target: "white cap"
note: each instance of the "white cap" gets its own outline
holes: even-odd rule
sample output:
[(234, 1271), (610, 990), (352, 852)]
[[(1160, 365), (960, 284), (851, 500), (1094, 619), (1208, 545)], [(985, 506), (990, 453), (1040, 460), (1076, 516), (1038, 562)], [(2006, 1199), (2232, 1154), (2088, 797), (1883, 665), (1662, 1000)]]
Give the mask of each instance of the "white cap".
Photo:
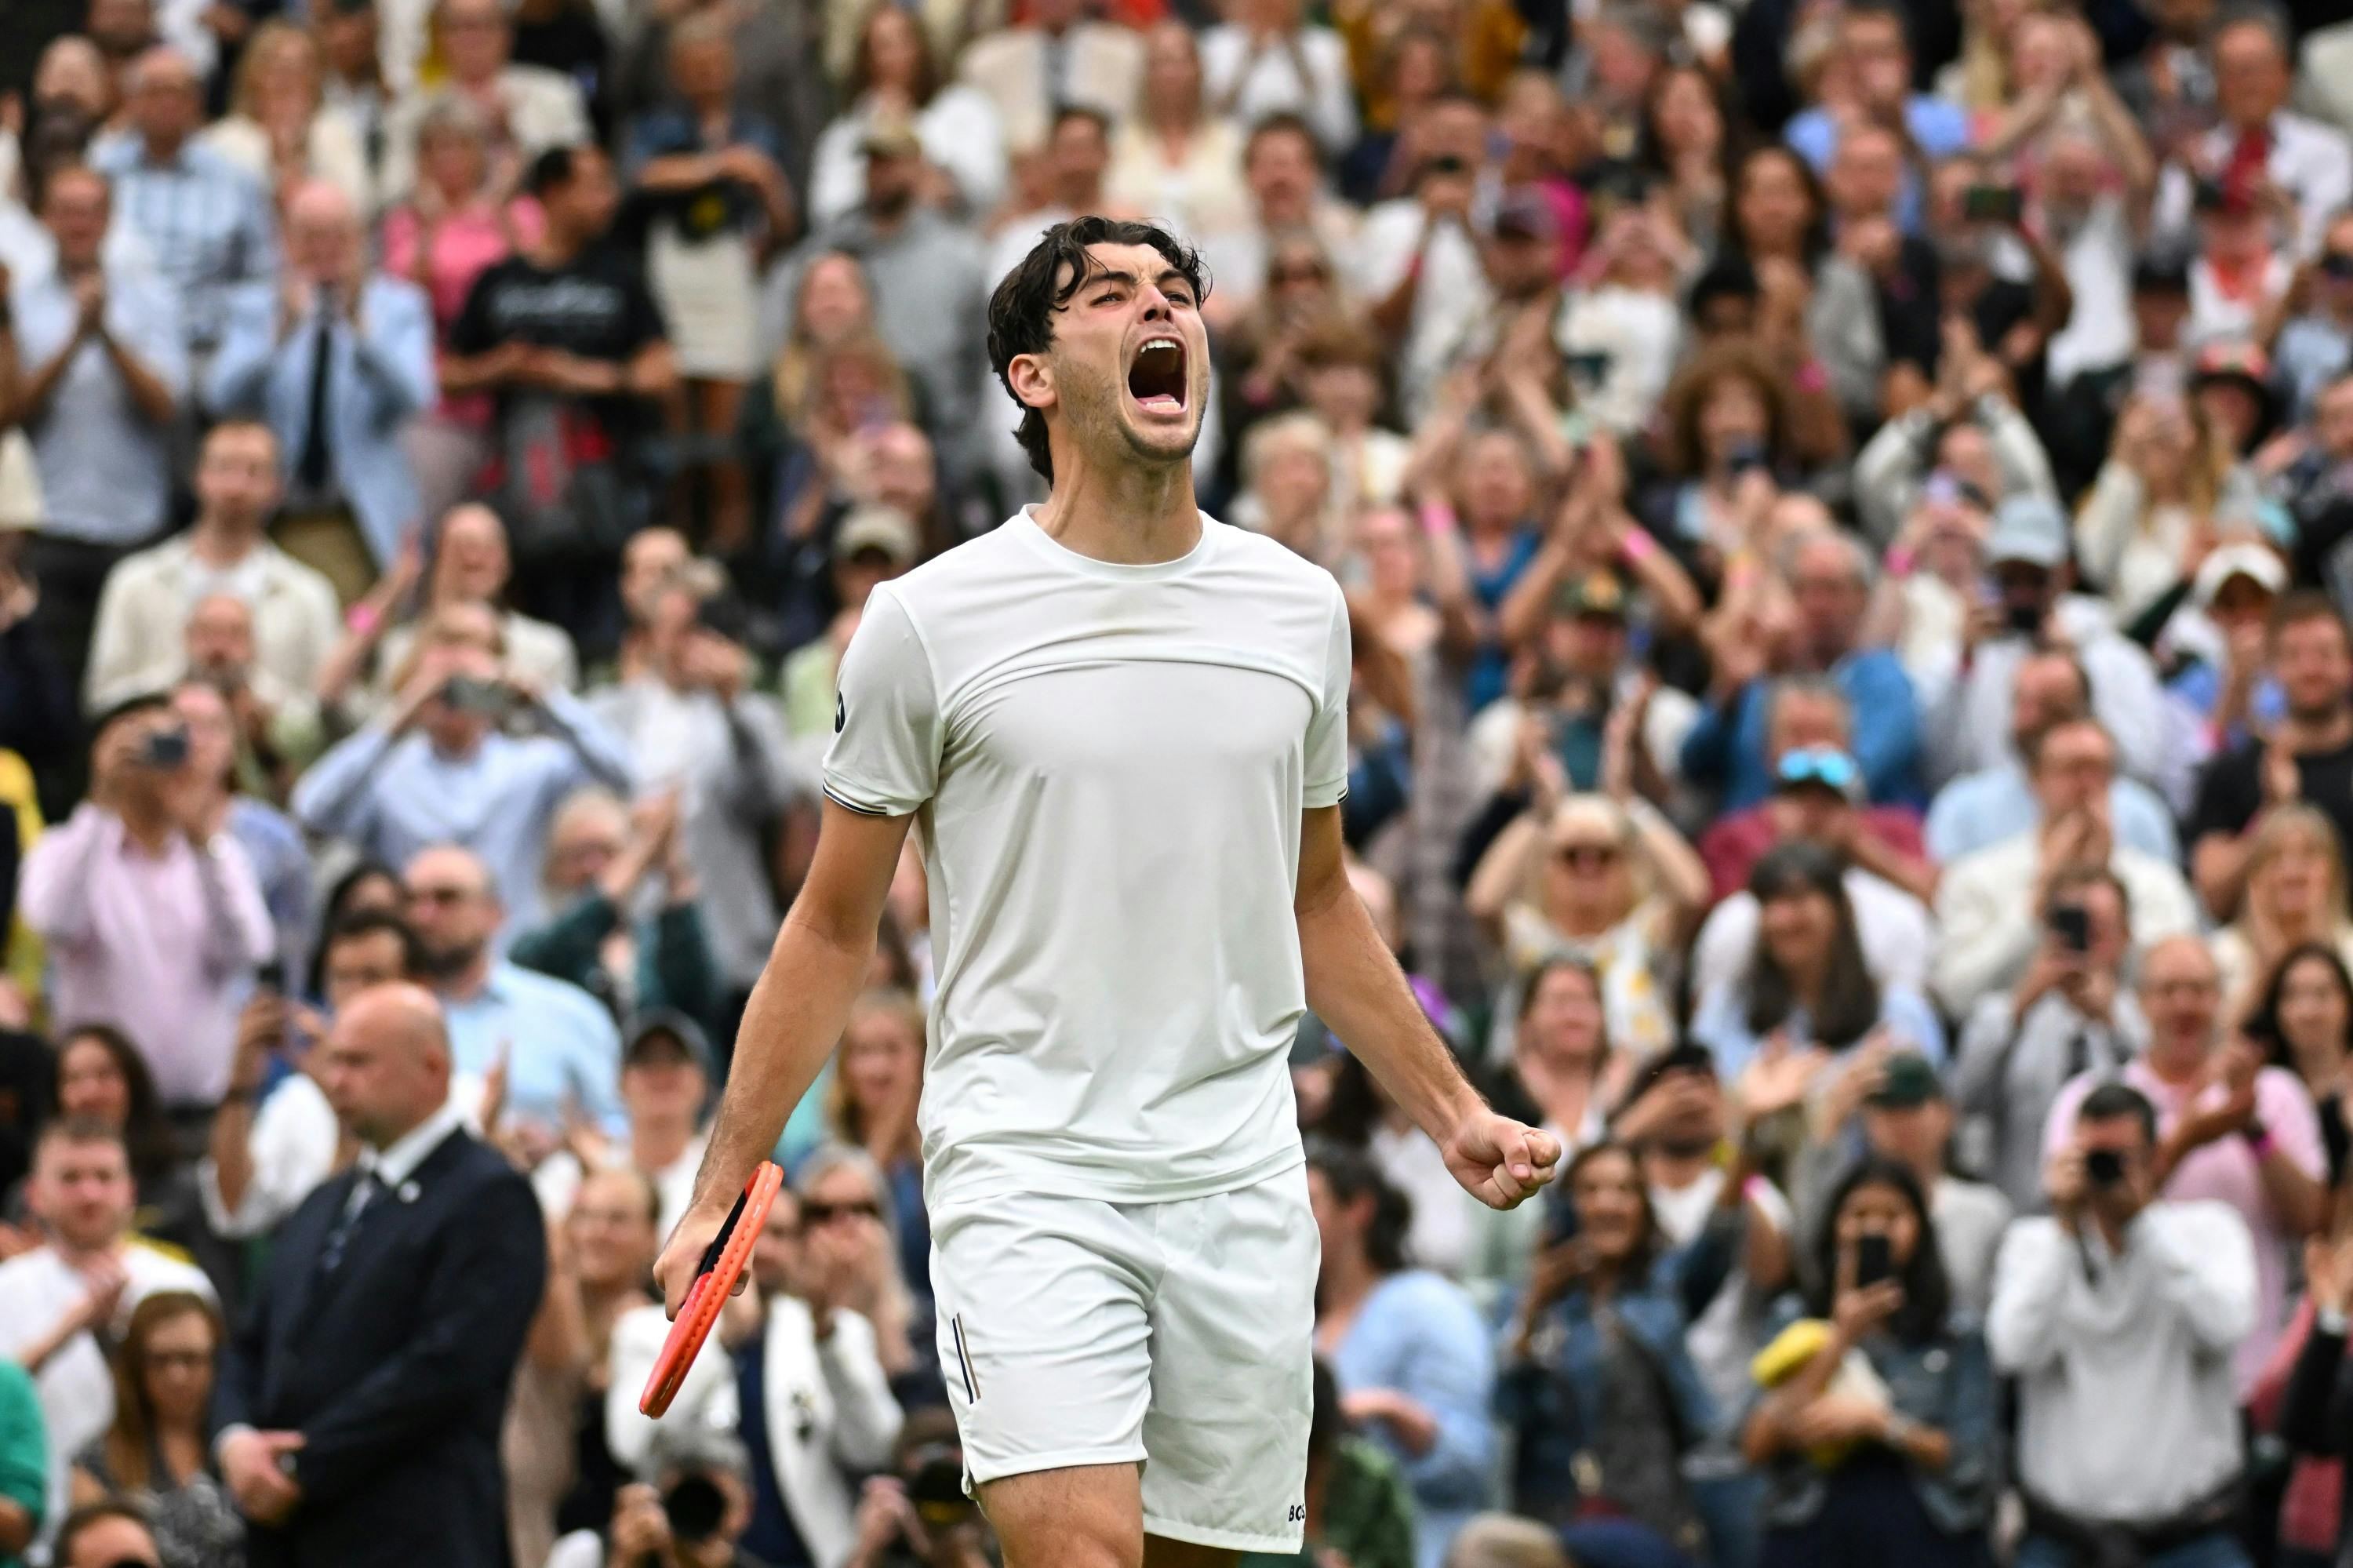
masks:
[(2192, 585), (2192, 600), (2201, 610), (2211, 606), (2225, 583), (2234, 577), (2248, 577), (2275, 597), (2287, 588), (2287, 571), (2278, 554), (2266, 545), (2244, 539), (2221, 545), (2210, 553), (2200, 566)]

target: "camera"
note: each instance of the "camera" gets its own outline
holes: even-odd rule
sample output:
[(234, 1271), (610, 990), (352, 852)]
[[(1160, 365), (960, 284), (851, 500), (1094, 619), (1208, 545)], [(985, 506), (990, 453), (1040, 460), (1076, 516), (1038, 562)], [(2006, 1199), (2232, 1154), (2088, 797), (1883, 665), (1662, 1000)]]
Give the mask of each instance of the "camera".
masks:
[(2087, 1185), (2096, 1188), (2109, 1188), (2121, 1184), (2125, 1176), (2125, 1161), (2123, 1152), (2115, 1150), (2100, 1149), (2086, 1151), (2084, 1162), (2084, 1175)]
[(2088, 910), (2081, 904), (2063, 904), (2052, 907), (2048, 916), (2048, 927), (2061, 948), (2071, 953), (2081, 954), (2088, 951), (2090, 944), (2090, 925)]
[(448, 706), (459, 711), (479, 714), (495, 717), (503, 716), (508, 707), (508, 689), (499, 682), (465, 675), (452, 675), (445, 682), (440, 692), (441, 700)]
[(718, 1484), (706, 1474), (690, 1473), (675, 1480), (661, 1495), (662, 1505), (673, 1538), (682, 1544), (699, 1544), (717, 1533), (725, 1515), (728, 1499)]
[(2015, 225), (2022, 211), (2021, 193), (2014, 186), (1979, 184), (1968, 186), (1963, 194), (1962, 215), (1968, 221)]
[(158, 770), (174, 770), (185, 765), (190, 756), (191, 736), (185, 726), (173, 726), (151, 730), (143, 736), (138, 758), (144, 767)]

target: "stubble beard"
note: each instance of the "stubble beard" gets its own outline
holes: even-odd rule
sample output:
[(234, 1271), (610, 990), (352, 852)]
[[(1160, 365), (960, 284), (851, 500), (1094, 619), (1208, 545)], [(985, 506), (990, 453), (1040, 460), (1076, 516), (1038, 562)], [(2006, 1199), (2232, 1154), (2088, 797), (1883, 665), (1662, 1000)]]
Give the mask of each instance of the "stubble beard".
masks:
[(1067, 382), (1063, 402), (1074, 445), (1092, 461), (1113, 466), (1124, 464), (1166, 468), (1188, 462), (1200, 437), (1202, 423), (1200, 406), (1205, 394), (1199, 387), (1187, 387), (1188, 428), (1181, 433), (1139, 427), (1127, 417), (1124, 379), (1098, 382), (1084, 377)]

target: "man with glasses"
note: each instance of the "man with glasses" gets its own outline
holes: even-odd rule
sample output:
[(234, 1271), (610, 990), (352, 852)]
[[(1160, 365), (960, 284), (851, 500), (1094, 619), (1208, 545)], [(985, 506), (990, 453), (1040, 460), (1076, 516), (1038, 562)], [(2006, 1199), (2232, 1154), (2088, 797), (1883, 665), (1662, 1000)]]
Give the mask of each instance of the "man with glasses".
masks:
[(2043, 928), (2038, 913), (2051, 904), (2051, 891), (2062, 876), (2080, 867), (2107, 868), (2126, 890), (2134, 927), (2145, 943), (2198, 930), (2196, 900), (2176, 867), (2119, 842), (2111, 814), (2110, 793), (2116, 771), (2116, 744), (2097, 720), (2076, 716), (2049, 728), (2029, 758), (2031, 781), (2039, 805), (2039, 826), (1952, 863), (1940, 879), (1936, 908), (1942, 938), (1931, 978), (1940, 1000), (1952, 1013), (1965, 1013), (1989, 992), (2017, 983), (2038, 950)]
[(445, 844), (426, 850), (411, 859), (403, 875), (406, 918), (417, 939), (426, 981), (442, 1001), (455, 1068), (459, 1074), (503, 1073), (505, 1109), (529, 1161), (535, 1166), (582, 1118), (610, 1138), (626, 1137), (628, 1126), (619, 1093), (620, 1040), (610, 1015), (583, 990), (497, 957), (493, 943), (506, 916), (483, 859), (459, 845)]
[[(2236, 1350), (2237, 1389), (2244, 1400), (2269, 1361), (2288, 1317), (2290, 1250), (2326, 1222), (2326, 1156), (2315, 1107), (2300, 1078), (2289, 1069), (2267, 1065), (2257, 1044), (2222, 1029), (2220, 972), (2201, 938), (2182, 935), (2151, 946), (2142, 964), (2138, 1000), (2149, 1031), (2147, 1048), (2116, 1075), (2155, 1107), (2157, 1136), (2148, 1155), (2147, 1192), (2173, 1202), (2211, 1200), (2233, 1209), (2253, 1240), (2258, 1308), (2252, 1330)], [(2067, 1147), (2080, 1107), (2103, 1080), (2088, 1072), (2063, 1089), (2051, 1109), (2045, 1153), (2055, 1158)]]

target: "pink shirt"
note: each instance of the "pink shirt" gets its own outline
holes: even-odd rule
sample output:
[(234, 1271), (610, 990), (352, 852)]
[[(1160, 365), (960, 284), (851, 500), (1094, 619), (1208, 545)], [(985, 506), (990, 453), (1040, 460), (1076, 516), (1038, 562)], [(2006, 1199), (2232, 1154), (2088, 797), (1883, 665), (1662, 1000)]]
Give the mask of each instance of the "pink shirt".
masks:
[[(434, 316), (437, 346), (443, 344), (476, 280), (485, 270), (512, 253), (507, 228), (491, 205), (479, 203), (446, 216), (434, 230), (421, 279), (417, 270), (418, 252), (426, 229), (414, 207), (405, 205), (391, 211), (384, 219), (384, 270), (396, 277), (419, 281), (428, 293)], [(518, 197), (506, 209), (515, 240), (528, 247), (543, 232), (544, 216), (535, 201)], [(490, 412), (487, 396), (444, 401), (444, 414), (470, 422), (486, 422)]]
[(166, 1106), (215, 1104), (227, 1088), (237, 1012), (249, 988), (250, 973), (274, 948), (275, 932), (246, 853), (224, 832), (201, 851), (175, 833), (161, 855), (150, 855), (129, 842), (120, 817), (85, 801), (64, 824), (42, 835), (23, 861), (18, 908), (47, 944), (52, 973), (49, 1012), (60, 1030), (100, 1021), (121, 1028), (141, 1051)]
[[(2244, 1139), (2230, 1135), (2193, 1150), (2180, 1160), (2161, 1195), (2170, 1201), (2211, 1200), (2227, 1204), (2242, 1216), (2254, 1241), (2258, 1285), (2256, 1325), (2233, 1359), (2242, 1399), (2253, 1389), (2282, 1333), (2287, 1318), (2290, 1235), (2283, 1229), (2261, 1182), (2258, 1157)], [(2256, 1075), (2256, 1118), (2285, 1158), (2316, 1180), (2326, 1180), (2326, 1156), (2316, 1112), (2300, 1079), (2284, 1069), (2265, 1066)], [(2122, 1079), (2148, 1097), (2158, 1110), (2160, 1135), (2168, 1134), (2194, 1103), (2203, 1109), (2220, 1105), (2226, 1097), (2220, 1085), (2168, 1086), (2140, 1058), (2123, 1068)], [(2068, 1083), (2054, 1101), (2045, 1129), (2046, 1154), (2072, 1140), (2076, 1107), (2101, 1079), (2088, 1073)]]

